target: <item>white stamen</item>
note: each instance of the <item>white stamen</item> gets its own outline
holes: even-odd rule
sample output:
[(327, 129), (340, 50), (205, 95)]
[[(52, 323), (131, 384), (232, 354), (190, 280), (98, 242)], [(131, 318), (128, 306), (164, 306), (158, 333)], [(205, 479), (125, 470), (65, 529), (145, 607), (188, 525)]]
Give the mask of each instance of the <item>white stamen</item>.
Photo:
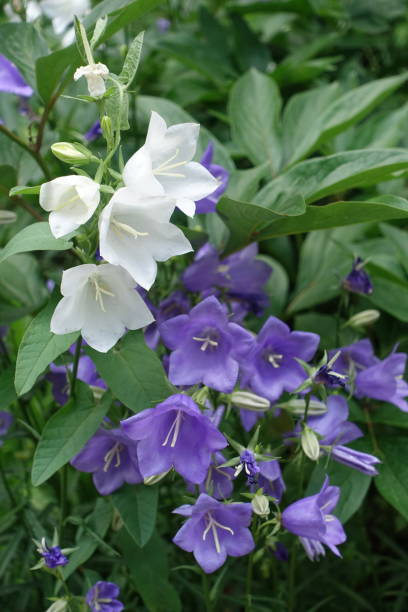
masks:
[(121, 462), (120, 453), (123, 449), (123, 445), (117, 442), (106, 454), (104, 457), (105, 464), (103, 470), (106, 473), (110, 467), (113, 460), (116, 456), (116, 462), (114, 466), (115, 468), (120, 466)]
[(90, 282), (93, 284), (95, 291), (95, 299), (99, 304), (102, 311), (106, 313), (106, 309), (105, 309), (102, 295), (104, 294), (111, 297), (115, 297), (115, 294), (111, 292), (102, 286), (101, 285), (98, 278), (98, 275), (94, 275), (89, 277)]
[(157, 168), (153, 169), (153, 173), (157, 175), (177, 177), (178, 178), (185, 178), (186, 175), (167, 171), (184, 165), (188, 162), (182, 161), (171, 164), (171, 162), (177, 157), (179, 153), (179, 149), (176, 149), (176, 151), (173, 156), (172, 156), (166, 161), (159, 165)]
[(117, 229), (119, 233), (123, 232), (127, 233), (131, 235), (136, 239), (140, 236), (147, 236), (150, 234), (147, 232), (141, 232), (135, 229), (131, 226), (125, 223), (120, 222), (115, 219), (112, 216), (111, 220), (111, 224)]
[(182, 412), (179, 410), (174, 420), (164, 441), (161, 446), (166, 446), (169, 440), (172, 433), (174, 433), (173, 434), (172, 440), (170, 445), (173, 449), (177, 441), (180, 430), (181, 423), (183, 416)]
[(65, 201), (54, 209), (55, 211), (59, 211), (69, 205), (73, 202), (79, 200), (81, 200), (80, 196), (77, 193), (76, 195), (72, 197)]
[(196, 341), (201, 342), (203, 343), (201, 347), (200, 348), (201, 351), (205, 351), (208, 347), (209, 346), (217, 347), (218, 346), (218, 342), (214, 340), (213, 340), (207, 336), (208, 337), (203, 338), (199, 337), (193, 337), (192, 339)]
[(217, 529), (217, 527), (226, 531), (234, 535), (234, 531), (230, 527), (223, 525), (214, 519), (212, 515), (208, 512), (205, 517), (208, 523), (203, 533), (202, 539), (205, 541), (207, 535), (211, 528), (213, 534), (216, 551), (220, 555), (221, 549)]
[(279, 368), (281, 364), (277, 362), (283, 359), (283, 355), (281, 354), (269, 354), (267, 360), (268, 358), (269, 363), (275, 368)]

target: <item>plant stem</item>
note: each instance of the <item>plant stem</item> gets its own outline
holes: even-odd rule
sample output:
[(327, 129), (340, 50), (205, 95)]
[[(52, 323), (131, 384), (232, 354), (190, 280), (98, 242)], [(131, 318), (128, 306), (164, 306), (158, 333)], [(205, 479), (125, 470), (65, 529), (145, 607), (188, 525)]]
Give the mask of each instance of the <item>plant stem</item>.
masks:
[(248, 560), (247, 572), (246, 579), (246, 597), (245, 612), (252, 612), (252, 597), (251, 593), (252, 587), (253, 563), (253, 554), (250, 554)]
[(52, 178), (51, 174), (43, 158), (38, 150), (34, 150), (23, 140), (18, 136), (9, 130), (3, 125), (0, 124), (0, 132), (4, 133), (7, 137), (13, 141), (26, 151), (34, 158), (38, 165), (41, 169), (46, 179), (49, 180)]
[(76, 344), (74, 357), (72, 374), (71, 391), (71, 397), (75, 397), (75, 391), (78, 369), (79, 361), (82, 342), (82, 340), (81, 335), (77, 340)]
[(290, 556), (290, 560), (288, 580), (288, 612), (294, 612), (295, 608), (295, 586), (296, 564), (296, 540), (292, 546)]
[(212, 602), (211, 602), (209, 589), (208, 578), (207, 574), (203, 571), (202, 574), (202, 588), (204, 597), (205, 605), (206, 612), (212, 612)]

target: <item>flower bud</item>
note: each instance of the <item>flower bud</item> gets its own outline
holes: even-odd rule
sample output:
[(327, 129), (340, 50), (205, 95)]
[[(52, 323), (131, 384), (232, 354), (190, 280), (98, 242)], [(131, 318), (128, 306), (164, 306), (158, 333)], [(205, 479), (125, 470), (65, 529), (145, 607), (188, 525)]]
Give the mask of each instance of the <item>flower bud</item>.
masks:
[(360, 312), (352, 316), (345, 324), (345, 326), (349, 326), (355, 328), (363, 327), (372, 324), (378, 320), (380, 316), (380, 311), (373, 309), (369, 309)]
[(252, 509), (254, 513), (263, 518), (267, 518), (270, 512), (269, 503), (268, 498), (264, 495), (255, 495), (251, 502)]
[(57, 158), (66, 163), (73, 164), (85, 164), (90, 162), (94, 156), (89, 150), (85, 147), (81, 145), (76, 145), (66, 142), (58, 142), (51, 145), (51, 149), (53, 153)]
[(264, 411), (270, 408), (270, 404), (269, 400), (253, 393), (248, 391), (237, 391), (230, 394), (230, 399), (233, 405), (241, 409), (256, 411)]
[(168, 474), (170, 470), (168, 470), (164, 472), (163, 473), (151, 476), (144, 479), (144, 484), (148, 486), (152, 486), (160, 481)]
[(317, 461), (320, 455), (320, 445), (316, 433), (306, 425), (303, 428), (301, 436), (301, 444), (303, 451), (307, 457), (313, 461)]
[[(305, 411), (306, 405), (306, 401), (303, 399), (290, 399), (289, 401), (281, 403), (276, 404), (276, 408), (283, 409), (295, 415), (303, 415)], [(323, 402), (313, 399), (311, 399), (309, 403), (308, 414), (312, 416), (313, 415), (319, 415), (324, 414), (327, 410), (327, 406)]]
[(67, 600), (63, 599), (58, 599), (45, 611), (48, 612), (65, 612), (67, 609), (68, 604)]
[(103, 135), (108, 144), (111, 146), (113, 145), (114, 137), (112, 124), (112, 120), (111, 119), (108, 115), (104, 115), (101, 119), (100, 123)]
[(0, 224), (10, 224), (15, 222), (17, 218), (17, 216), (14, 212), (6, 210), (0, 210)]

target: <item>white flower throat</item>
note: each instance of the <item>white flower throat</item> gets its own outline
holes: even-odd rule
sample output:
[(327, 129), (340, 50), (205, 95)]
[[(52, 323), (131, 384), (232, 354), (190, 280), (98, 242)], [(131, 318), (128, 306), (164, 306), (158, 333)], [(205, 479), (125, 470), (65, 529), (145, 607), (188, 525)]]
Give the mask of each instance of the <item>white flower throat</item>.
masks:
[(137, 230), (128, 224), (119, 221), (113, 217), (111, 219), (111, 224), (115, 233), (120, 236), (124, 233), (130, 234), (133, 238), (137, 239), (137, 238), (150, 235), (148, 232), (141, 232)]
[(89, 281), (93, 287), (95, 294), (95, 299), (98, 303), (102, 311), (106, 313), (105, 303), (104, 305), (103, 296), (105, 295), (111, 297), (115, 297), (114, 293), (110, 291), (102, 284), (100, 276), (96, 274), (90, 276)]
[(153, 174), (157, 175), (174, 177), (181, 178), (185, 178), (185, 175), (181, 173), (170, 172), (168, 171), (182, 166), (186, 164), (188, 161), (183, 161), (171, 163), (174, 159), (176, 159), (179, 153), (179, 149), (176, 149), (176, 151), (173, 156), (172, 156), (167, 160), (158, 166), (157, 168), (153, 169)]
[(219, 539), (217, 528), (224, 530), (228, 532), (232, 535), (234, 535), (234, 531), (229, 527), (222, 524), (215, 520), (211, 513), (208, 511), (205, 517), (207, 524), (202, 536), (203, 541), (205, 541), (208, 533), (209, 533), (210, 529), (213, 535), (216, 551), (219, 555), (221, 553), (221, 549)]

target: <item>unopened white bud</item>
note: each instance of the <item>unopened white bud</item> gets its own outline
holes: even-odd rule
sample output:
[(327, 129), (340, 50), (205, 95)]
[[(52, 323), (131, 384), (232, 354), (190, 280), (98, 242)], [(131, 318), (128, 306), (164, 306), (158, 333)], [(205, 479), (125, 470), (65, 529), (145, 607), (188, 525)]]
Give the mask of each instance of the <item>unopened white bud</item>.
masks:
[(65, 612), (67, 609), (68, 604), (67, 600), (63, 599), (58, 599), (45, 611), (48, 612)]
[(0, 210), (0, 224), (10, 224), (15, 222), (17, 218), (17, 216), (14, 212), (6, 210)]
[(270, 512), (269, 503), (268, 498), (264, 495), (255, 495), (251, 502), (253, 512), (259, 516), (263, 518), (267, 518)]
[(170, 470), (168, 470), (164, 472), (163, 473), (151, 476), (144, 479), (144, 484), (150, 486), (154, 485), (160, 481), (168, 474)]
[[(303, 399), (290, 399), (289, 401), (281, 403), (276, 404), (277, 408), (283, 409), (295, 415), (303, 415), (305, 411), (306, 407), (306, 401)], [(317, 400), (311, 399), (309, 403), (308, 414), (311, 415), (319, 415), (324, 414), (327, 410), (327, 406), (322, 402)]]
[(239, 408), (247, 410), (256, 411), (264, 411), (270, 408), (270, 404), (269, 400), (265, 398), (248, 391), (237, 391), (230, 394), (230, 399), (233, 405)]
[(380, 312), (375, 309), (367, 309), (356, 314), (351, 317), (345, 324), (345, 326), (349, 326), (355, 328), (363, 327), (372, 324), (378, 320), (380, 316)]
[(320, 455), (320, 445), (316, 433), (306, 425), (303, 428), (301, 436), (301, 444), (303, 451), (307, 457), (313, 461), (317, 461)]
[(53, 153), (57, 158), (66, 163), (73, 164), (82, 164), (87, 163), (94, 158), (93, 154), (85, 147), (81, 145), (76, 145), (66, 142), (58, 142), (51, 145), (51, 149)]

